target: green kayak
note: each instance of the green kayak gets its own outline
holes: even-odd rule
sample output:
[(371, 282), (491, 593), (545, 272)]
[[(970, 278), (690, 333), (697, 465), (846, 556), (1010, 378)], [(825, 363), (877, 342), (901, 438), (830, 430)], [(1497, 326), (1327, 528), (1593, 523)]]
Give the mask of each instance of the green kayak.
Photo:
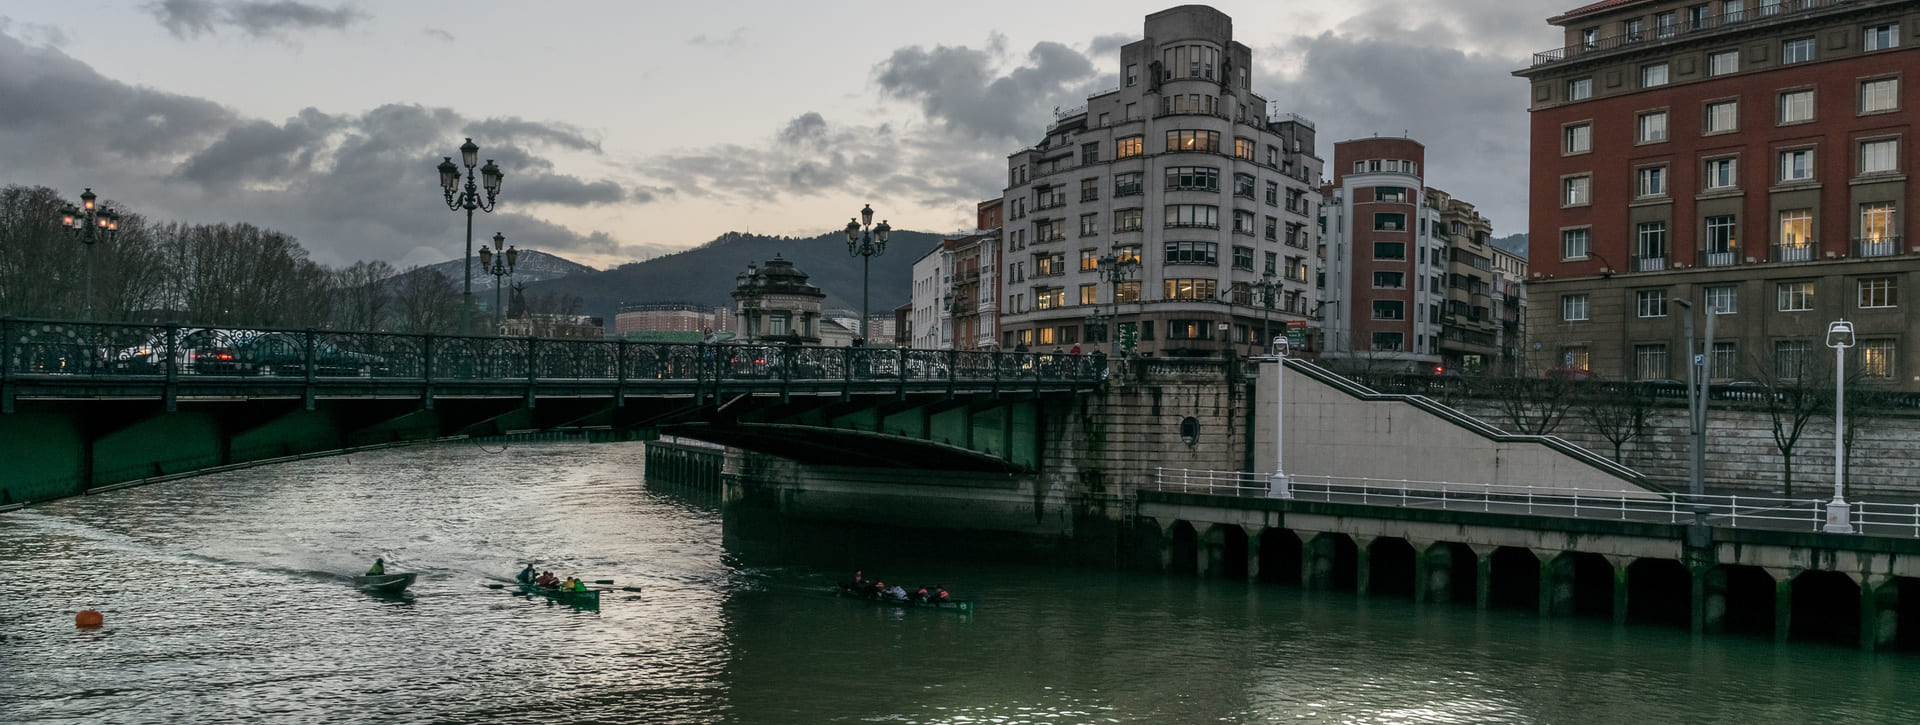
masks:
[(601, 590), (591, 589), (580, 591), (571, 591), (522, 583), (519, 587), (520, 592), (524, 594), (541, 596), (556, 602), (576, 607), (587, 608), (599, 608)]

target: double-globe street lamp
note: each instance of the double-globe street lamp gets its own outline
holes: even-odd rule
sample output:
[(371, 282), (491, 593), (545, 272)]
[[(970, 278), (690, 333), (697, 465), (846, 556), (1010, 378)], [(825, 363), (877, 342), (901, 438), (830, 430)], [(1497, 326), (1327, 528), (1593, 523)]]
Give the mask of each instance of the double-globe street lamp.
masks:
[(61, 208), (61, 226), (85, 245), (85, 295), (83, 306), (86, 321), (93, 321), (93, 248), (96, 241), (110, 241), (117, 236), (119, 215), (110, 209), (96, 205), (97, 195), (88, 187), (81, 196), (82, 206), (77, 208), (69, 204)]
[(518, 252), (516, 247), (508, 246), (502, 253), (501, 248), (505, 240), (504, 235), (500, 233), (495, 233), (491, 247), (482, 244), (479, 253), (482, 272), (495, 276), (496, 303), (494, 307), (494, 321), (495, 335), (500, 334), (503, 321), (502, 292), (502, 278), (512, 274), (517, 262)]
[[(459, 149), (466, 170), (464, 190), (461, 186), (461, 172), (450, 156), (445, 158), (438, 168), (446, 202), (450, 210), (465, 210), (467, 218), (466, 237), (466, 252), (463, 262), (465, 272), (459, 332), (463, 335), (471, 334), (470, 321), (472, 306), (473, 215), (476, 209), (492, 213), (504, 174), (491, 158), (480, 170), (481, 184), (476, 188), (474, 174), (479, 148), (469, 136)], [(480, 201), (480, 189), (485, 191), (485, 202)]]
[(863, 257), (863, 290), (860, 331), (861, 344), (870, 344), (869, 286), (870, 264), (871, 258), (883, 254), (891, 229), (890, 225), (884, 220), (876, 227), (872, 223), (874, 212), (869, 203), (861, 209), (859, 219), (850, 220), (845, 229), (849, 255)]

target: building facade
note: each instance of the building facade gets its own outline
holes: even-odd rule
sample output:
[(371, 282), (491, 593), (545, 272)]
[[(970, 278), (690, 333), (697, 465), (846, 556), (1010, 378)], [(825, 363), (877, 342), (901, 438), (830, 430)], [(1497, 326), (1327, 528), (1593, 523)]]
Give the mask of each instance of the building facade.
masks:
[(1831, 320), (1850, 319), (1857, 328), (1856, 371), (1867, 382), (1915, 390), (1920, 317), (1907, 313), (1900, 291), (1920, 284), (1920, 247), (1908, 231), (1914, 202), (1915, 106), (1906, 101), (1909, 76), (1920, 80), (1920, 50), (1909, 35), (1920, 25), (1920, 3), (1913, 0), (1608, 0), (1547, 20), (1565, 31), (1565, 47), (1537, 54), (1531, 67), (1515, 72), (1530, 83), (1532, 140), (1530, 189), (1529, 336), (1545, 348), (1536, 365), (1583, 369), (1611, 379), (1684, 379), (1689, 356), (1681, 318), (1689, 305), (1717, 313), (1715, 343), (1700, 353), (1711, 380), (1824, 378), (1825, 332)]
[(615, 317), (615, 335), (623, 338), (630, 333), (672, 332), (688, 332), (703, 333), (710, 330), (724, 330), (730, 328), (733, 316), (727, 308), (678, 303), (621, 305)]
[(914, 264), (912, 294), (907, 322), (913, 329), (907, 337), (912, 347), (932, 349), (989, 350), (998, 349), (998, 290), (996, 262), (1000, 257), (1000, 223), (1001, 198), (981, 202), (977, 209), (978, 229), (973, 234), (944, 240)]
[(826, 294), (807, 281), (809, 277), (789, 261), (777, 256), (761, 265), (751, 265), (736, 278), (736, 287), (730, 295), (736, 301), (735, 339), (741, 342), (769, 342), (813, 345), (834, 344), (827, 328), (844, 329), (840, 325), (832, 324), (822, 316), (821, 304)]
[[(1003, 347), (1047, 350), (1077, 345), (1147, 355), (1247, 354), (1267, 348), (1261, 327), (1309, 322), (1315, 313), (1317, 188), (1321, 172), (1312, 123), (1296, 116), (1271, 116), (1267, 99), (1253, 92), (1251, 49), (1233, 40), (1231, 18), (1209, 7), (1188, 5), (1146, 16), (1144, 38), (1121, 47), (1119, 88), (1089, 97), (1085, 106), (1061, 112), (1037, 145), (1010, 154), (999, 249), (1000, 341)], [(1262, 281), (1271, 281), (1278, 308), (1264, 316), (1255, 292)]]
[(1494, 374), (1506, 376), (1524, 375), (1531, 367), (1527, 364), (1530, 357), (1526, 328), (1526, 302), (1527, 258), (1522, 254), (1489, 244), (1492, 262), (1492, 287), (1498, 325), (1495, 334), (1500, 353), (1497, 365), (1491, 370)]

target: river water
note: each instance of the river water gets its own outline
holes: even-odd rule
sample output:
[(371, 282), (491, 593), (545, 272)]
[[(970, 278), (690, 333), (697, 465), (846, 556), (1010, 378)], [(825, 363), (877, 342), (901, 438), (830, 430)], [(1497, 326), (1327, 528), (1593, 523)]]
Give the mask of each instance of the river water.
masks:
[[(0, 514), (0, 722), (883, 723), (1782, 723), (1920, 722), (1920, 658), (1818, 646), (1690, 636), (1680, 631), (1372, 599), (1279, 587), (1118, 572), (896, 556), (877, 550), (859, 562), (731, 551), (721, 542), (720, 515), (710, 506), (644, 487), (640, 444), (543, 444), (488, 448), (468, 443), (355, 454), (206, 476)], [(856, 565), (907, 584), (942, 584), (981, 603), (975, 615), (885, 608), (829, 596), (828, 583)], [(492, 590), (527, 560), (564, 574), (615, 581), (596, 613)], [(345, 581), (378, 557), (421, 577), (405, 599), (361, 594)], [(73, 614), (88, 607), (105, 613), (104, 629), (76, 630)]]

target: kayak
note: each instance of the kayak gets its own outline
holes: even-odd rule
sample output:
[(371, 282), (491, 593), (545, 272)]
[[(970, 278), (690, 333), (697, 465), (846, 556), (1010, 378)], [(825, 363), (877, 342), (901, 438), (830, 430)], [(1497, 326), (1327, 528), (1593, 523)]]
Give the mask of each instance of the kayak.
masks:
[(951, 599), (944, 601), (917, 601), (910, 599), (903, 600), (869, 596), (853, 592), (842, 587), (837, 587), (833, 590), (840, 597), (882, 605), (909, 608), (918, 608), (937, 609), (971, 614), (974, 607), (974, 601), (961, 599)]
[(398, 593), (404, 590), (416, 580), (416, 573), (402, 573), (398, 574), (368, 575), (352, 577), (353, 584), (357, 587), (364, 590), (387, 593)]
[(518, 588), (522, 594), (542, 596), (556, 602), (582, 608), (595, 608), (599, 607), (601, 590), (595, 589), (590, 589), (582, 591), (570, 591), (552, 587), (545, 587), (529, 584), (519, 584)]

